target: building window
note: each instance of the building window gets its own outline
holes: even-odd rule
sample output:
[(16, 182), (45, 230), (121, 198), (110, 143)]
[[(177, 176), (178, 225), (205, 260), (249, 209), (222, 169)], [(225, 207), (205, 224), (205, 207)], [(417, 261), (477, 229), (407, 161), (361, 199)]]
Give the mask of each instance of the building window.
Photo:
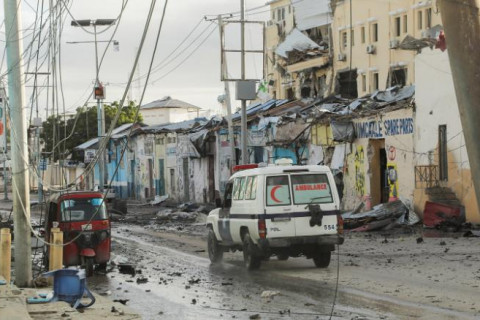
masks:
[(342, 32), (341, 35), (342, 46), (343, 48), (347, 48), (347, 34), (346, 32)]
[(281, 9), (282, 13), (282, 20), (285, 20), (285, 8), (283, 8)]
[(417, 14), (417, 22), (418, 30), (422, 30), (423, 26), (422, 25), (423, 22), (422, 11), (418, 11)]
[(425, 10), (425, 20), (426, 18), (425, 27), (427, 28), (431, 28), (432, 24), (431, 26), (432, 20), (431, 22), (432, 16), (432, 9), (430, 8)]
[(402, 68), (398, 69), (392, 69), (390, 72), (390, 86), (394, 86), (397, 85), (402, 86), (402, 87), (406, 85), (407, 79), (407, 69), (405, 68)]
[(351, 39), (351, 46), (354, 46), (354, 29), (351, 29), (350, 35), (351, 37), (350, 41)]
[(439, 157), (439, 180), (444, 181), (448, 180), (448, 167), (447, 144), (447, 126), (445, 125), (441, 125), (440, 124), (438, 133)]
[(379, 90), (379, 76), (378, 72), (374, 72), (372, 75), (372, 90), (375, 91)]
[(291, 11), (291, 7), (289, 4), (288, 8), (288, 12), (290, 15)]
[(351, 71), (339, 72), (337, 75), (339, 88), (337, 90), (343, 98), (347, 98), (351, 99), (356, 98), (358, 97), (357, 86), (357, 73), (355, 69)]
[(400, 36), (401, 32), (401, 21), (400, 17), (396, 17), (395, 20), (395, 36), (398, 37)]
[(361, 28), (361, 42), (362, 44), (365, 43), (365, 28), (363, 25)]
[(378, 40), (378, 23), (374, 23), (373, 25), (372, 23), (372, 40), (373, 42), (377, 42)]
[(275, 12), (273, 9), (272, 14), (272, 15), (271, 19), (274, 20), (275, 20)]
[(366, 76), (366, 74), (362, 74), (362, 91), (365, 92), (367, 91)]
[(403, 18), (403, 33), (407, 33), (408, 31), (408, 20), (407, 15), (404, 15)]

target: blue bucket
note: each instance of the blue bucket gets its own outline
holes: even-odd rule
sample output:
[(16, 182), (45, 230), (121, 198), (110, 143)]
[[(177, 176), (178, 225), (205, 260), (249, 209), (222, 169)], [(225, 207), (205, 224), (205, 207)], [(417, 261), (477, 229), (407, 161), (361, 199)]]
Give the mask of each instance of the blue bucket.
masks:
[[(69, 303), (74, 308), (83, 308), (91, 306), (95, 303), (95, 298), (86, 286), (86, 280), (85, 271), (82, 269), (60, 269), (44, 273), (44, 277), (54, 277), (54, 286), (53, 284), (54, 294), (51, 301), (64, 301)], [(90, 298), (92, 301), (84, 306), (80, 301), (84, 295)]]

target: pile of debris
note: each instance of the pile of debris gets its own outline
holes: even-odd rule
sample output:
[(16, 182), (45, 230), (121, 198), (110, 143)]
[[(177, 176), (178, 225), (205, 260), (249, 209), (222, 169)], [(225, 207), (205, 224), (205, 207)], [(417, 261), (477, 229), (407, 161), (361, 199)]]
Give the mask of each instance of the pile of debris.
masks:
[[(419, 220), (417, 216), (400, 200), (381, 204), (374, 206), (372, 210), (361, 213), (356, 213), (356, 211), (344, 213), (342, 217), (344, 220), (344, 228), (354, 232), (381, 230), (390, 230), (401, 224), (405, 224), (405, 220), (410, 224), (416, 224)], [(409, 215), (411, 212), (413, 214), (410, 219)]]

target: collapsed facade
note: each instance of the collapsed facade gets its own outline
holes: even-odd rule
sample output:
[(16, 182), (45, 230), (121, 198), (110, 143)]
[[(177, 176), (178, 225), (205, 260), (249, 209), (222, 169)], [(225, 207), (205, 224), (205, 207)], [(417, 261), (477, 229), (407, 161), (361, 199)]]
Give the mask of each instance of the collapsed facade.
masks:
[[(434, 14), (431, 1), (403, 1), (379, 3), (375, 1), (359, 4), (340, 1), (325, 2), (276, 0), (270, 1), (271, 19), (267, 24), (266, 59), (268, 92), (273, 99), (252, 103), (248, 108), (248, 158), (250, 163), (272, 163), (281, 158), (289, 158), (296, 164), (323, 164), (343, 174), (344, 191), (342, 209), (351, 211), (362, 202), (367, 210), (376, 205), (399, 199), (413, 204), (416, 213), (422, 214), (426, 200), (431, 200), (462, 207), (468, 222), (480, 222), (480, 216), (477, 206), (448, 61), (448, 51), (433, 49), (442, 28), (439, 16)], [(112, 156), (109, 165), (109, 178), (117, 182), (114, 186), (119, 197), (146, 200), (166, 195), (178, 202), (212, 202), (223, 194), (234, 160), (240, 158), (240, 113), (233, 114), (234, 137), (229, 137), (226, 120), (222, 118), (197, 119), (171, 124), (160, 124), (135, 129), (128, 140), (126, 135), (112, 137), (108, 152)], [(122, 161), (118, 156), (119, 148), (128, 148)], [(235, 157), (231, 153), (231, 143), (235, 146)], [(112, 175), (118, 166), (117, 176)]]

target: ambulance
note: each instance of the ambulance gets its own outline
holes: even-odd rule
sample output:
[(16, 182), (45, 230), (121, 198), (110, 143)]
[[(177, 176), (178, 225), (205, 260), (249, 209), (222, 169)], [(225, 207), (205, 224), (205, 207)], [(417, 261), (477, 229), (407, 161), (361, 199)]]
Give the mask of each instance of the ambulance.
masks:
[(268, 261), (270, 257), (275, 256), (280, 260), (286, 260), (290, 257), (305, 257), (312, 260), (317, 268), (328, 268), (335, 245), (343, 244), (343, 221), (340, 214), (340, 202), (333, 176), (329, 168), (325, 166), (311, 165), (295, 166), (288, 162), (277, 162), (277, 165), (261, 166), (254, 164), (236, 166), (233, 174), (226, 184), (223, 202), (219, 201), (216, 209), (212, 210), (207, 217), (208, 239), (208, 254), (212, 263), (217, 263), (222, 260), (224, 252), (242, 250), (246, 268), (250, 270), (258, 269), (263, 261)]

